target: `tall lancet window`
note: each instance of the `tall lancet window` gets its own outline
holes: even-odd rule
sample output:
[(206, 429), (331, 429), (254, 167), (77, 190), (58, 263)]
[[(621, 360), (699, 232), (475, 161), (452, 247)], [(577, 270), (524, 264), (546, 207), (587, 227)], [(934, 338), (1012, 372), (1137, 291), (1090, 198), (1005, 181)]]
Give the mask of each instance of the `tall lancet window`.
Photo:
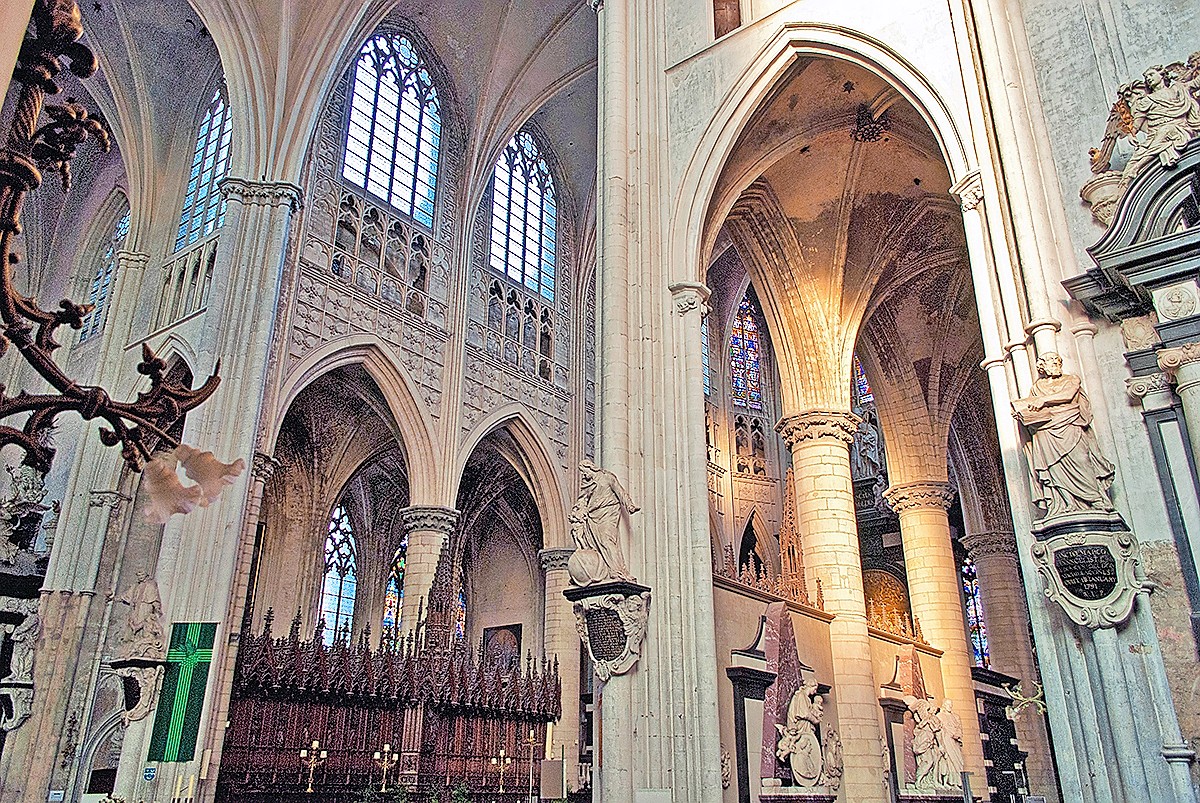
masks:
[(383, 631), (385, 638), (393, 639), (401, 621), (401, 615), (406, 565), (406, 555), (408, 538), (406, 533), (394, 556), (393, 562), (385, 588), (384, 611), (382, 622)]
[(352, 626), (357, 581), (356, 574), (356, 549), (351, 521), (344, 506), (339, 504), (331, 514), (324, 551), (324, 575), (321, 610), (325, 625), (324, 638), (326, 644), (330, 644), (346, 630)]
[(411, 40), (403, 35), (381, 33), (370, 38), (361, 48), (355, 66), (342, 177), (428, 228), (432, 228), (442, 129), (438, 94), (428, 69)]
[(532, 134), (521, 130), (509, 143), (497, 161), (494, 173), (490, 262), (492, 269), (549, 300), (554, 301), (556, 260), (557, 216), (555, 188), (548, 164), (542, 156)]
[(760, 328), (749, 290), (739, 306), (733, 322), (730, 340), (730, 356), (732, 403), (736, 406), (759, 412), (763, 411), (763, 393)]
[(854, 384), (854, 396), (856, 404), (860, 405), (873, 403), (874, 399), (872, 391), (857, 354), (853, 358)]
[(185, 198), (180, 217), (175, 244), (176, 252), (208, 235), (223, 226), (226, 205), (217, 185), (229, 172), (232, 122), (224, 85), (214, 92), (198, 130)]
[(961, 569), (969, 639), (971, 643), (975, 665), (986, 669), (990, 664), (989, 645), (978, 581), (976, 564), (968, 557), (963, 560)]
[(118, 259), (117, 254), (127, 237), (130, 225), (130, 212), (127, 204), (123, 204), (125, 208), (124, 213), (118, 217), (109, 237), (98, 248), (96, 269), (88, 291), (88, 302), (93, 308), (92, 312), (86, 317), (80, 330), (79, 341), (83, 341), (101, 332), (104, 327), (113, 280), (117, 266)]

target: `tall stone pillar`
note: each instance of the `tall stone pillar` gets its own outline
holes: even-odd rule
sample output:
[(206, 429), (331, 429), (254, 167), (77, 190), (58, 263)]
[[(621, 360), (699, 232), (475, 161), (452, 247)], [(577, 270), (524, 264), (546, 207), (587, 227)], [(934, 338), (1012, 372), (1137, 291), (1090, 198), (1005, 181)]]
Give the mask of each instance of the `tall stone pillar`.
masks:
[(845, 760), (844, 785), (846, 801), (887, 801), (881, 745), (879, 690), (872, 666), (849, 455), (859, 419), (849, 412), (814, 410), (783, 418), (777, 427), (792, 453), (797, 522), (801, 532), (808, 586), (814, 592), (819, 581), (826, 611), (836, 615), (829, 628), (835, 682), (834, 695)]
[(398, 636), (403, 638), (416, 630), (419, 618), (428, 608), (428, 598), (443, 545), (458, 523), (459, 511), (449, 508), (430, 506), (413, 506), (401, 510), (401, 522), (408, 539), (406, 552), (405, 575)]
[(959, 586), (959, 569), (952, 550), (950, 527), (947, 512), (954, 499), (953, 489), (948, 483), (937, 481), (920, 481), (891, 486), (884, 497), (899, 517), (912, 612), (932, 645), (942, 650), (941, 667), (945, 697), (951, 701), (963, 725), (963, 753), (965, 769), (973, 774), (982, 794), (986, 790), (984, 761)]
[[(1023, 694), (1032, 694), (1039, 677), (1029, 633), (1029, 623), (1014, 534), (1010, 531), (970, 533), (961, 539), (976, 567), (985, 622), (989, 638), (990, 668), (1019, 679)], [(1015, 719), (1018, 741), (1027, 754), (1025, 765), (1031, 793), (1043, 795), (1049, 800), (1058, 800), (1058, 794), (1045, 716), (1031, 706), (1022, 710)]]
[(540, 550), (539, 556), (544, 575), (545, 603), (543, 629), (544, 653), (557, 659), (561, 688), (562, 714), (554, 729), (553, 738), (547, 750), (551, 758), (566, 757), (565, 769), (569, 786), (573, 789), (577, 783), (580, 711), (580, 644), (572, 605), (562, 594), (569, 584), (567, 561), (574, 549), (557, 548)]

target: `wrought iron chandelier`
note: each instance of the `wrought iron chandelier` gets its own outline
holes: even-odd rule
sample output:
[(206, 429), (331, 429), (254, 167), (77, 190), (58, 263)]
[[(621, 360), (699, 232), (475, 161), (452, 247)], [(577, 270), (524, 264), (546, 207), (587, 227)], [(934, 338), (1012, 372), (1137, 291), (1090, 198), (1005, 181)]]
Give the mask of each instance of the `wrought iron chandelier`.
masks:
[(0, 152), (0, 356), (14, 348), (51, 387), (52, 392), (11, 394), (0, 385), (0, 422), (26, 414), (23, 426), (0, 423), (0, 446), (13, 444), (24, 450), (26, 464), (44, 475), (49, 469), (55, 453), (50, 438), (58, 415), (73, 411), (86, 420), (101, 419), (100, 439), (107, 447), (121, 446), (124, 461), (131, 470), (140, 472), (158, 449), (181, 447), (168, 431), (182, 416), (208, 399), (220, 385), (219, 364), (205, 383), (193, 390), (166, 377), (166, 364), (143, 343), (139, 373), (149, 378), (150, 388), (131, 402), (115, 401), (102, 387), (81, 385), (65, 373), (52, 357), (59, 345), (54, 336), (61, 325), (78, 330), (93, 306), (63, 299), (56, 310), (46, 310), (14, 287), (14, 270), (19, 261), (13, 245), (21, 230), (21, 209), (26, 195), (41, 186), (43, 170), (59, 173), (65, 191), (71, 183), (70, 163), (80, 145), (91, 137), (106, 152), (110, 146), (105, 124), (77, 102), (46, 103), (46, 98), (61, 91), (56, 80), (68, 59), (70, 72), (84, 80), (97, 71), (97, 58), (88, 47), (77, 41), (84, 32), (76, 0), (37, 0), (12, 79), (20, 87), (5, 147)]

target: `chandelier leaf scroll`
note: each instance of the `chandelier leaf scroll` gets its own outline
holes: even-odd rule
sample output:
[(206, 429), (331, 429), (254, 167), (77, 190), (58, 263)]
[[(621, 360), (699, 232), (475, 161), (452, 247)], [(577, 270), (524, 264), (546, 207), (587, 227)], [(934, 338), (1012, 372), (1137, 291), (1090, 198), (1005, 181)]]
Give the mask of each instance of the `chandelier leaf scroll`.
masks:
[(61, 103), (46, 103), (47, 96), (59, 94), (58, 78), (64, 67), (83, 80), (95, 74), (98, 64), (94, 53), (78, 40), (84, 31), (76, 0), (36, 0), (31, 23), (19, 53), (13, 81), (19, 92), (5, 146), (0, 152), (0, 356), (14, 347), (52, 389), (44, 394), (20, 391), (13, 395), (0, 385), (0, 422), (24, 414), (23, 425), (0, 424), (0, 446), (12, 444), (24, 450), (26, 463), (43, 474), (49, 470), (55, 452), (50, 438), (58, 415), (73, 411), (86, 420), (101, 419), (100, 439), (105, 446), (121, 448), (123, 460), (131, 470), (140, 471), (156, 448), (181, 446), (168, 432), (183, 415), (209, 398), (220, 384), (219, 361), (213, 375), (196, 390), (167, 378), (165, 363), (143, 344), (138, 372), (149, 379), (150, 388), (131, 402), (115, 401), (103, 388), (78, 384), (52, 358), (59, 345), (54, 336), (61, 325), (79, 330), (93, 306), (64, 299), (55, 310), (45, 310), (14, 286), (14, 270), (19, 261), (13, 243), (20, 233), (23, 199), (42, 184), (42, 170), (58, 173), (65, 191), (71, 184), (70, 164), (79, 145), (92, 138), (104, 152), (111, 146), (105, 122), (71, 99)]

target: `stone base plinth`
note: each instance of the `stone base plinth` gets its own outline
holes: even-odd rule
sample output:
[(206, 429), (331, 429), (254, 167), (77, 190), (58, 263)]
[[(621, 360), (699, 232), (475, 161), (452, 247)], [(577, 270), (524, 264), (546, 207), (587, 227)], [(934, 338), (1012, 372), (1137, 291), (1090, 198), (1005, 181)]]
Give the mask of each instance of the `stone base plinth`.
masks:
[[(899, 803), (963, 803), (963, 791), (949, 789), (930, 792), (919, 792), (908, 790), (902, 790), (898, 796)], [(981, 800), (981, 798), (973, 796), (973, 800)]]
[(774, 785), (770, 785), (772, 781), (776, 784), (780, 782), (776, 779), (763, 779), (763, 785), (760, 791), (759, 798), (760, 803), (834, 803), (837, 799), (837, 793), (823, 786), (806, 788), (802, 787), (786, 787)]

